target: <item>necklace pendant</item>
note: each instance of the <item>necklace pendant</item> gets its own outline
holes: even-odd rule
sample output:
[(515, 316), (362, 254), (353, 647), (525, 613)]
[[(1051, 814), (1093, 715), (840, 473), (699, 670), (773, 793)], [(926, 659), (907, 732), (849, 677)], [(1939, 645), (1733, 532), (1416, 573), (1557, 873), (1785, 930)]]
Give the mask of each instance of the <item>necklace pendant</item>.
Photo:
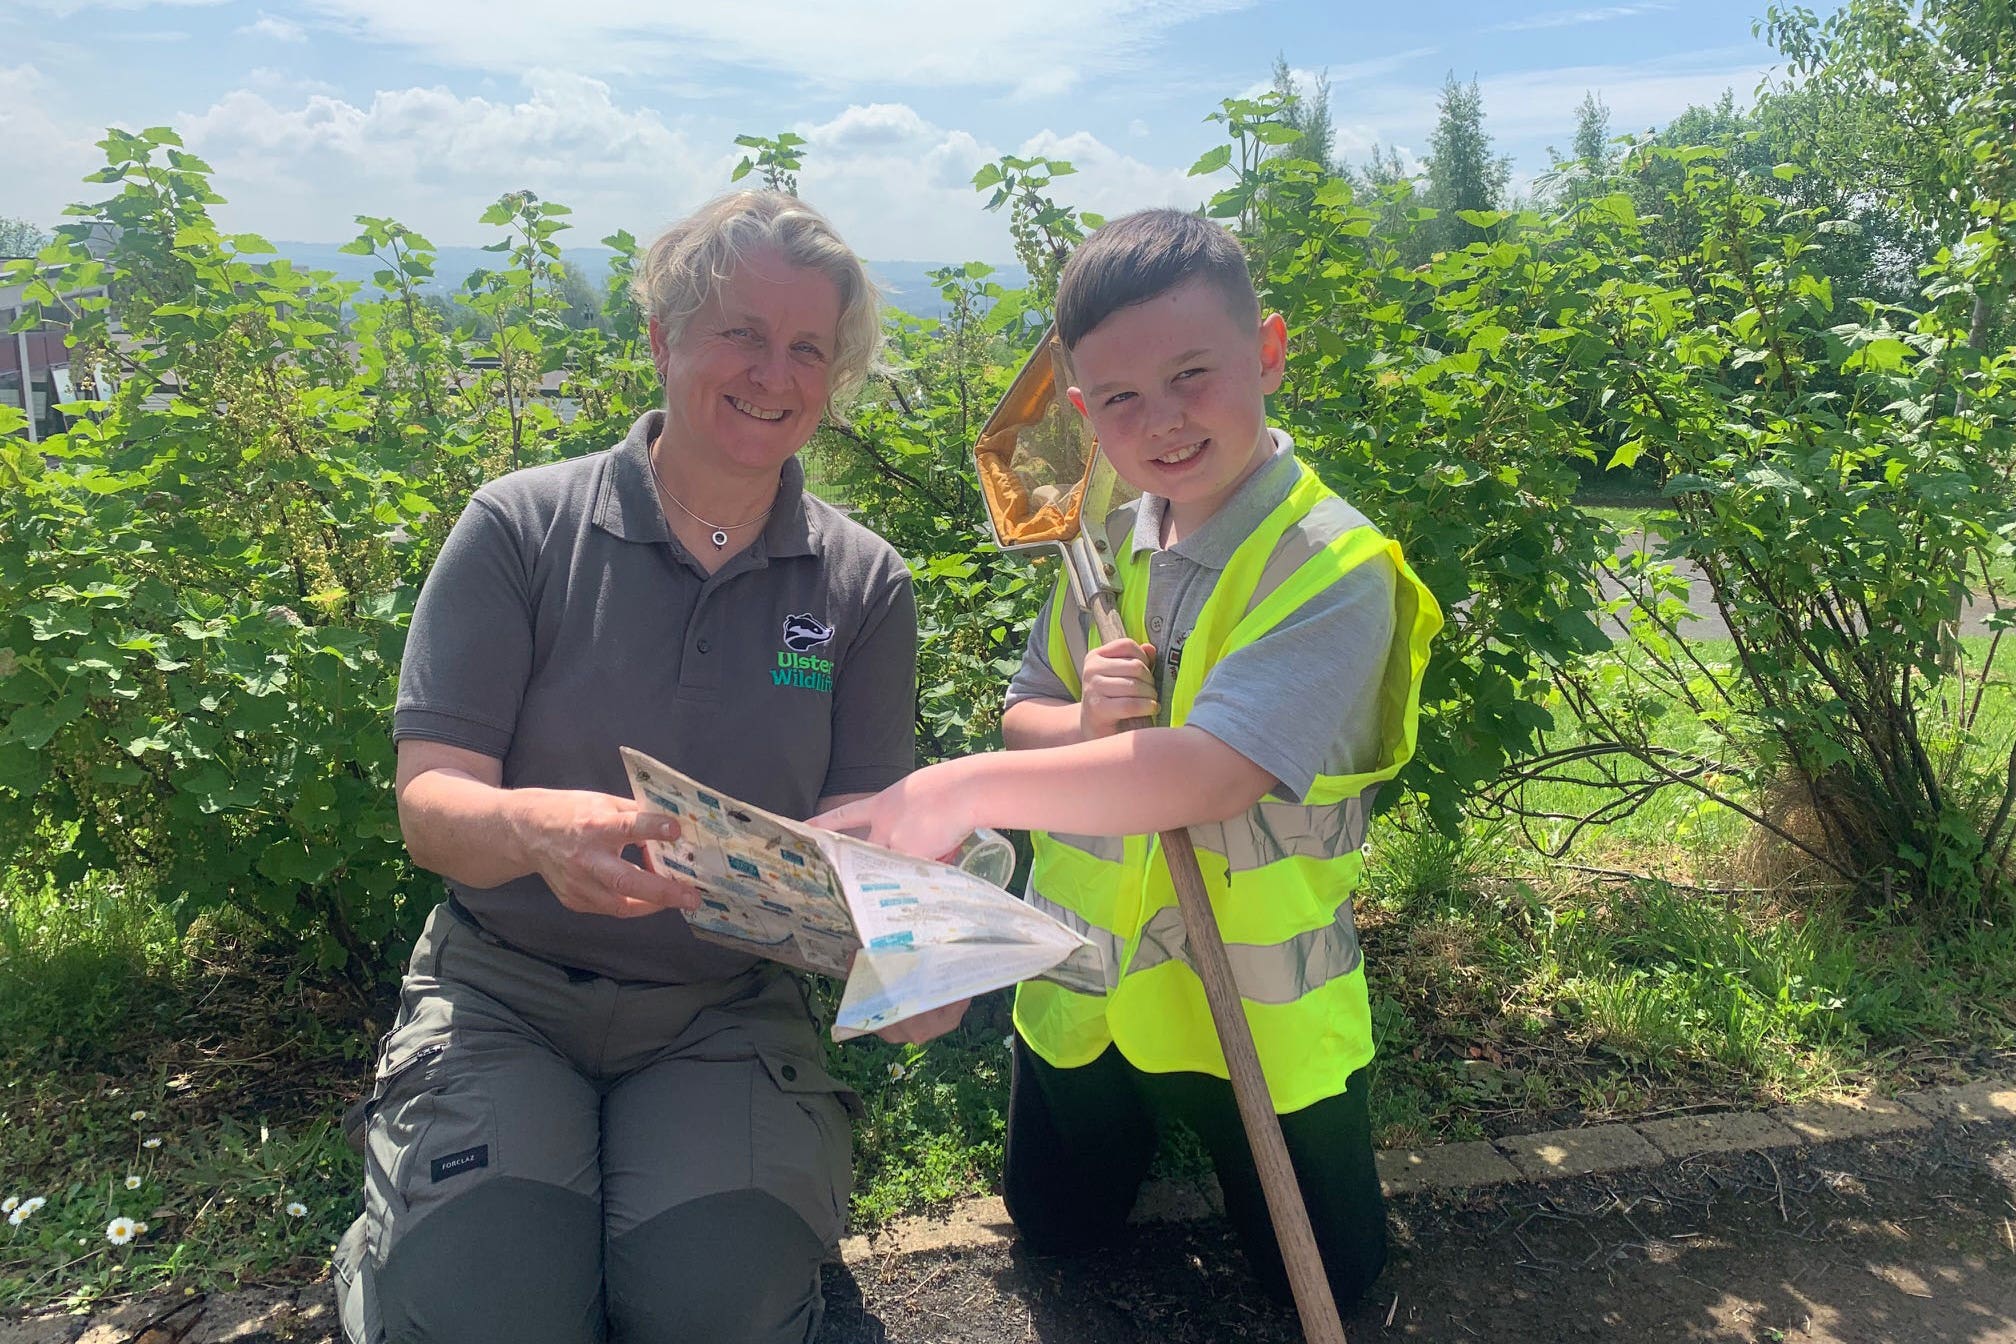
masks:
[(716, 549), (724, 549), (729, 539), (727, 532), (718, 528), (711, 533), (711, 539)]

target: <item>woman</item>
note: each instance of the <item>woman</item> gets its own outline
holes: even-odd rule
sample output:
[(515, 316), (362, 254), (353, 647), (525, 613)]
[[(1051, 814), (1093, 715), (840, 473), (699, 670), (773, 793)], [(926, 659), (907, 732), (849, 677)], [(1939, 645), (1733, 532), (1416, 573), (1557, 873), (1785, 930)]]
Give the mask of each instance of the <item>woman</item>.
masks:
[[(827, 1075), (801, 982), (778, 966), (697, 942), (677, 911), (698, 904), (691, 888), (625, 858), (639, 842), (677, 831), (631, 803), (617, 748), (630, 744), (733, 795), (796, 818), (884, 788), (912, 768), (916, 613), (906, 567), (887, 544), (805, 492), (796, 453), (871, 368), (880, 335), (875, 292), (857, 260), (818, 213), (789, 195), (750, 192), (713, 201), (655, 241), (635, 283), (666, 401), (606, 453), (513, 473), (478, 490), (446, 542), (413, 616), (394, 722), (401, 828), (415, 862), (445, 876), (451, 897), (432, 913), (411, 957), (397, 1023), (382, 1045), (366, 1133), (366, 1209), (337, 1251), (338, 1291), (349, 1341), (805, 1341), (819, 1321), (818, 1267), (837, 1240), (848, 1200), (852, 1095)], [(830, 689), (783, 683), (770, 675), (787, 644), (833, 663)], [(957, 1023), (956, 1007), (891, 1029), (893, 1039), (923, 1040)]]

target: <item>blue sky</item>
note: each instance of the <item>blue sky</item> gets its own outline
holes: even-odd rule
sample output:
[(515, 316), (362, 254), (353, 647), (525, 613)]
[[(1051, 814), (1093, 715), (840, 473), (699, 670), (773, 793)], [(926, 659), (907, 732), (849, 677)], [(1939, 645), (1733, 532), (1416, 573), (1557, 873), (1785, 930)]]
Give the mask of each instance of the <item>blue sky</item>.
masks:
[(968, 183), (974, 168), (1006, 151), (1071, 159), (1081, 173), (1058, 184), (1065, 200), (1109, 213), (1147, 204), (1193, 204), (1208, 192), (1184, 171), (1216, 138), (1203, 119), (1221, 100), (1263, 84), (1278, 52), (1300, 71), (1328, 70), (1341, 149), (1358, 161), (1375, 140), (1425, 155), (1437, 91), (1447, 72), (1481, 81), (1489, 129), (1522, 183), (1547, 168), (1547, 145), (1566, 146), (1585, 89), (1602, 94), (1618, 131), (1649, 127), (1730, 87), (1746, 101), (1774, 61), (1750, 28), (1766, 0), (1624, 0), (1620, 3), (1303, 0), (652, 0), (298, 0), (10, 0), (0, 11), (0, 213), (53, 223), (62, 204), (84, 197), (104, 126), (174, 125), (217, 169), (224, 223), (280, 239), (341, 241), (358, 213), (393, 215), (444, 244), (490, 241), (476, 217), (500, 192), (525, 186), (575, 207), (578, 243), (624, 226), (644, 236), (727, 184), (735, 133), (793, 129), (811, 140), (800, 192), (830, 213), (859, 252), (878, 259), (1008, 259), (1005, 221), (983, 213)]

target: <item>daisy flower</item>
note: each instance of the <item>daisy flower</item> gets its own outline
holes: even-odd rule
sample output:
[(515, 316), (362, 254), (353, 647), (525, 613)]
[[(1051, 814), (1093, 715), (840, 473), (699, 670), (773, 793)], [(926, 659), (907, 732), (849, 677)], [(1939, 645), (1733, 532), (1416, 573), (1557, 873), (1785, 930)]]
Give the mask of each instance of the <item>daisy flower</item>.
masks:
[(11, 1226), (19, 1227), (29, 1217), (46, 1204), (45, 1197), (36, 1196), (22, 1202), (8, 1213), (8, 1221)]
[(148, 1113), (143, 1109), (136, 1109), (131, 1114), (130, 1119), (134, 1122), (140, 1122), (146, 1119)]
[(13, 1213), (21, 1202), (19, 1196), (8, 1196), (4, 1202), (0, 1202), (0, 1213)]
[(127, 1190), (136, 1190), (140, 1188), (142, 1184), (142, 1178), (137, 1175), (127, 1175), (124, 1180), (124, 1185)]
[(889, 1076), (892, 1081), (901, 1079), (906, 1076), (908, 1071), (901, 1062), (892, 1062), (889, 1066)]
[(112, 1219), (106, 1228), (105, 1237), (112, 1245), (125, 1245), (131, 1242), (137, 1234), (138, 1226), (134, 1221), (123, 1216)]
[(305, 1205), (297, 1201), (287, 1203), (284, 1210), (289, 1216), (298, 1218), (306, 1215), (308, 1211)]
[(141, 1146), (146, 1149), (156, 1149), (160, 1147), (162, 1143), (162, 1139), (157, 1136), (148, 1138), (143, 1141)]
[(143, 1220), (134, 1222), (134, 1229), (137, 1234), (145, 1234), (149, 1229), (149, 1224)]

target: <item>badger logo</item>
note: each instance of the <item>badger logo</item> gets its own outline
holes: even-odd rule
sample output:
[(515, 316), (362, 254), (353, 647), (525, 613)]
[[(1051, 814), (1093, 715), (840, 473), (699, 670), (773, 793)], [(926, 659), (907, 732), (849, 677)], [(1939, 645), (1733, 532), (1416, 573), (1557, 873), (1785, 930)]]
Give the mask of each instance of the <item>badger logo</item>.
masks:
[(834, 633), (834, 629), (810, 614), (788, 614), (783, 623), (783, 641), (786, 648), (795, 653), (806, 653), (830, 641)]

